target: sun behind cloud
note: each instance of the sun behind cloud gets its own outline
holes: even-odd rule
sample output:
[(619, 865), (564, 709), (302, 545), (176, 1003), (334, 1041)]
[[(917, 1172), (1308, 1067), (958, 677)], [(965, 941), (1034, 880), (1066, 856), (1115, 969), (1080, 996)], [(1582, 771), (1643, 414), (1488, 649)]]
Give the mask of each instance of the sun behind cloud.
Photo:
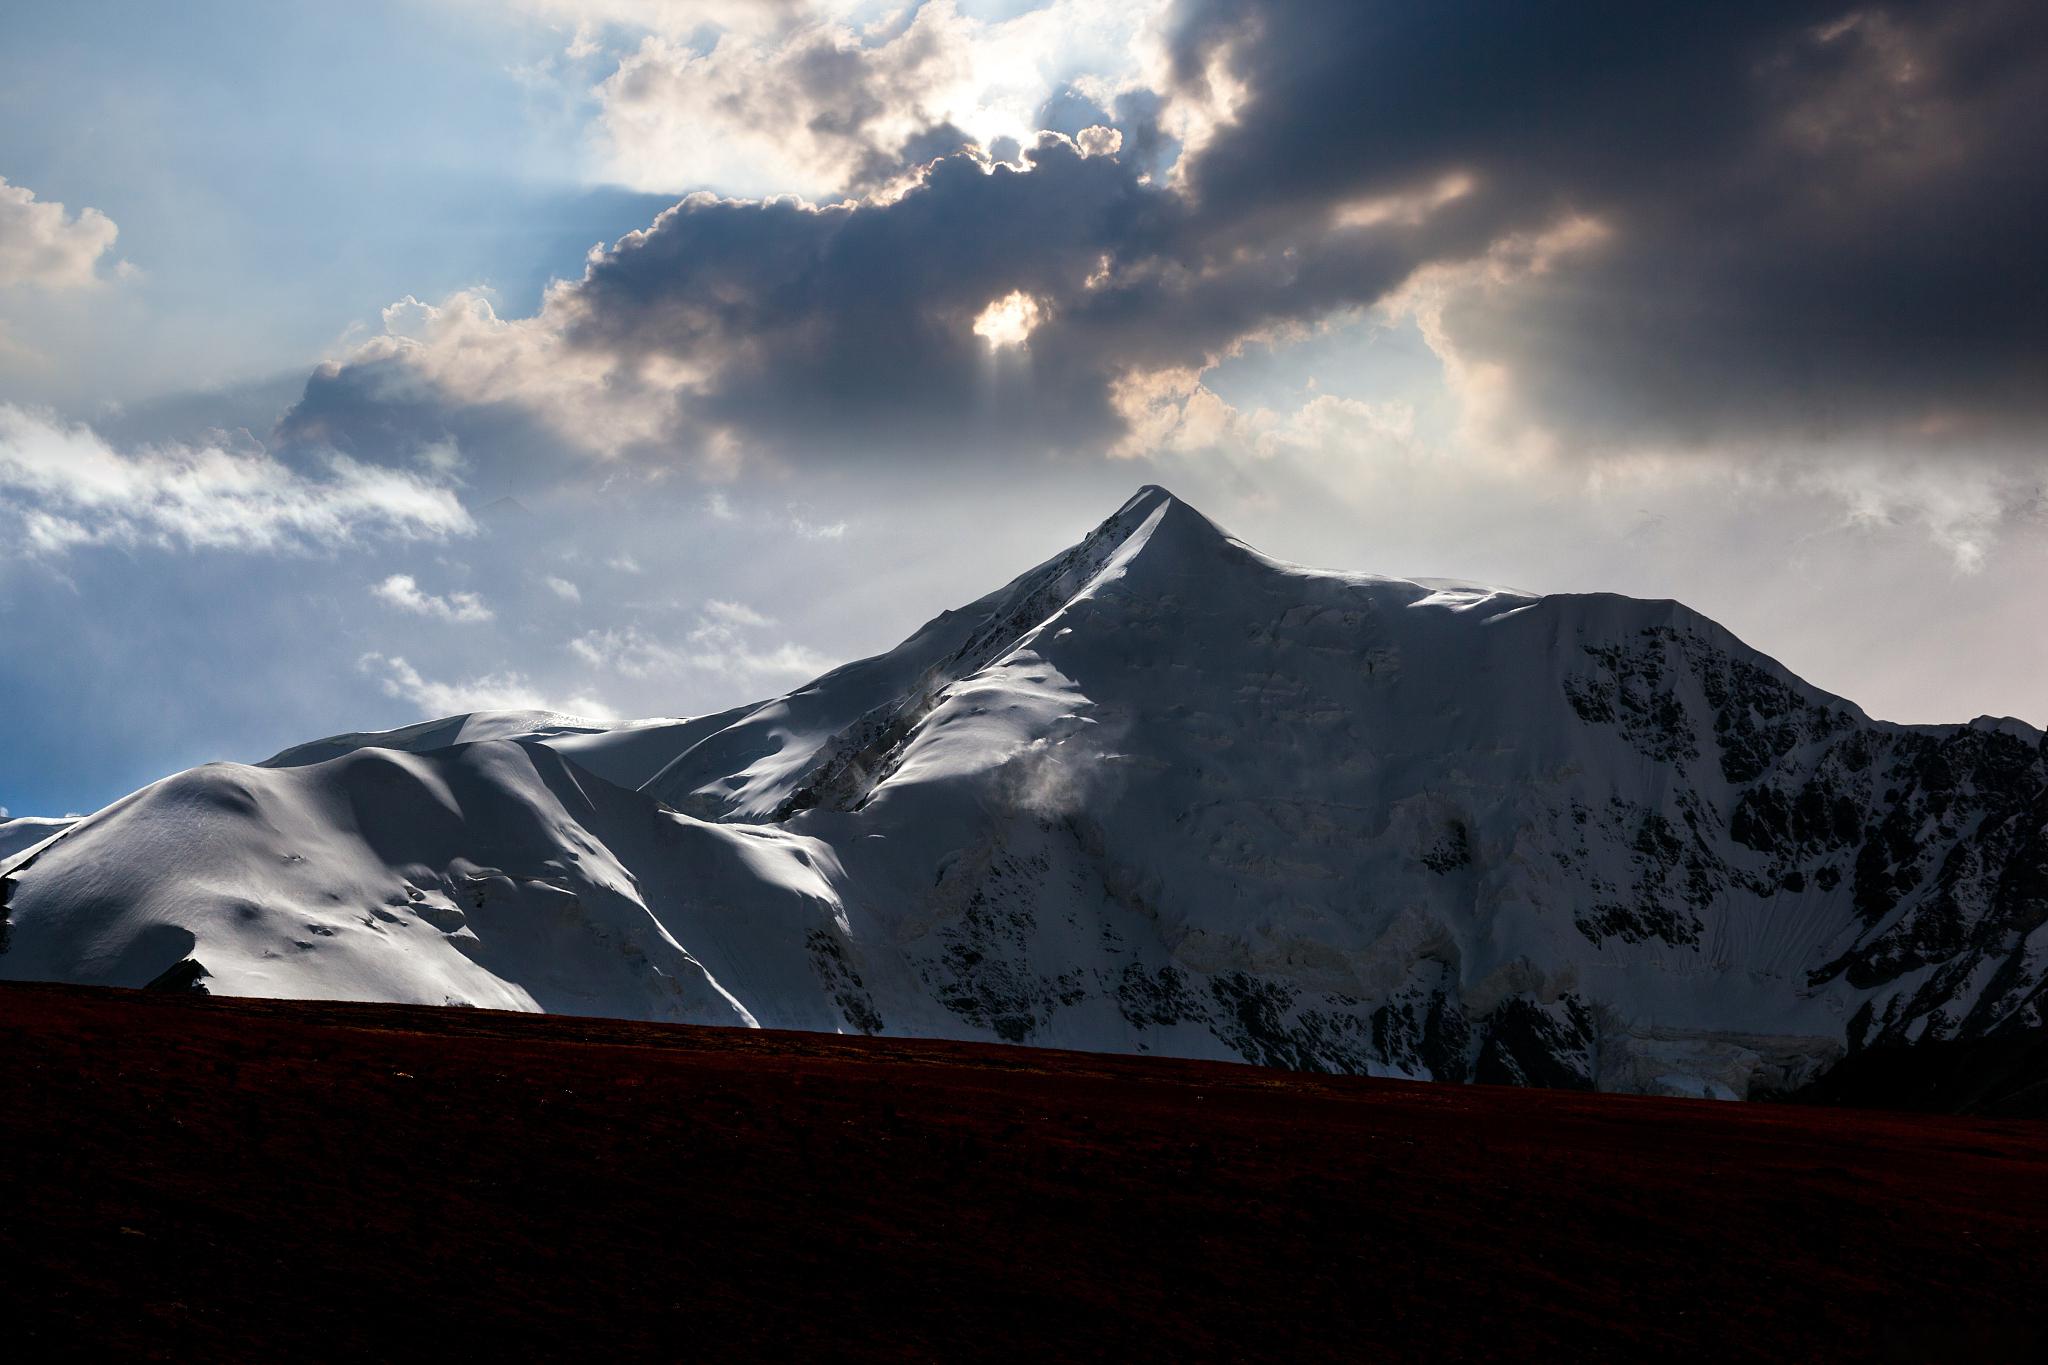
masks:
[(976, 319), (972, 328), (974, 334), (983, 338), (991, 350), (1025, 346), (1031, 333), (1037, 328), (1043, 318), (1043, 310), (1033, 297), (1021, 291), (1014, 291), (991, 302)]

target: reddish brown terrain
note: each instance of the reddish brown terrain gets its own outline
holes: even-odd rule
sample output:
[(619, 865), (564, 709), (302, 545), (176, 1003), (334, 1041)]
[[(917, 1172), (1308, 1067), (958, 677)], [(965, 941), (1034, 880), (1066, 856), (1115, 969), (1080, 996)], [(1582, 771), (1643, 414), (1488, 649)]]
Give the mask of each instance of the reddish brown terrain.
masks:
[(442, 1355), (953, 1359), (1536, 1357), (2041, 1358), (2048, 1124), (1313, 1077), (1235, 1066), (929, 1042), (726, 1031), (427, 1008), (218, 1000), (56, 987), (0, 987), (4, 1203), (0, 1203), (0, 1337), (16, 1360), (61, 1353), (227, 1358)]

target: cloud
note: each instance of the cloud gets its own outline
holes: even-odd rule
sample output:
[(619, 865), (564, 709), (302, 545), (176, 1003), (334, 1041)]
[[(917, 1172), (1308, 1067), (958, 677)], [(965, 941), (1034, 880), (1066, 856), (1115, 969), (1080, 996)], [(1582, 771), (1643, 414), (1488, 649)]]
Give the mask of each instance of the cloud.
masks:
[(571, 640), (568, 647), (575, 656), (593, 668), (616, 672), (632, 679), (678, 673), (690, 666), (692, 660), (683, 651), (647, 638), (635, 627), (595, 629)]
[[(1539, 424), (1574, 451), (1902, 435), (1933, 445), (2033, 431), (2048, 405), (2039, 374), (2048, 332), (2034, 226), (2047, 208), (2048, 12), (2019, 0), (1934, 5), (1727, 4), (1691, 23), (1652, 8), (1327, 3), (1188, 3), (1176, 33), (1176, 68), (1188, 85), (1221, 62), (1246, 94), (1186, 169), (1187, 192), (1214, 209), (1278, 217), (1412, 196), (1452, 175), (1464, 189), (1429, 214), (1447, 237), (1478, 238), (1482, 248), (1440, 252), (1436, 323), (1447, 361), (1490, 378), (1498, 413), (1510, 424)], [(1577, 223), (1582, 240), (1545, 267), (1501, 272), (1489, 255)]]
[(773, 618), (766, 616), (742, 603), (727, 600), (711, 599), (704, 602), (704, 612), (707, 617), (732, 626), (761, 628), (774, 624)]
[(495, 615), (476, 593), (464, 591), (452, 592), (445, 597), (423, 592), (411, 575), (393, 574), (372, 587), (373, 596), (404, 611), (453, 623), (477, 623), (493, 620)]
[(838, 662), (795, 642), (780, 642), (764, 647), (744, 641), (732, 629), (716, 625), (701, 627), (690, 634), (690, 666), (730, 677), (750, 685), (778, 682), (786, 684), (808, 680), (829, 670)]
[[(597, 88), (606, 178), (644, 190), (678, 192), (707, 188), (750, 197), (792, 192), (815, 198), (899, 193), (919, 164), (968, 146), (1028, 145), (1039, 131), (1046, 102), (1077, 83), (1102, 97), (1135, 81), (1162, 2), (1105, 5), (1086, 0), (1055, 0), (992, 19), (964, 13), (950, 0), (930, 0), (863, 24), (848, 5), (785, 6), (777, 15), (692, 7), (675, 14), (650, 13), (645, 6), (606, 7), (606, 17), (652, 29)], [(1119, 140), (1113, 129), (1098, 129), (1089, 149), (1113, 153)]]
[(357, 669), (376, 678), (386, 695), (409, 702), (426, 718), (489, 710), (541, 710), (600, 720), (610, 718), (611, 712), (602, 702), (588, 696), (573, 696), (557, 704), (517, 672), (502, 672), (454, 682), (439, 682), (427, 679), (403, 657), (371, 652), (360, 657)]
[(1834, 497), (1843, 506), (1842, 525), (1856, 532), (1878, 532), (1901, 526), (1915, 527), (1946, 553), (1958, 575), (1980, 574), (1996, 544), (2017, 526), (2040, 526), (2048, 509), (2048, 479), (1979, 468), (1927, 468), (1868, 458), (1856, 461), (1839, 461), (1801, 472), (1801, 484)]
[[(1362, 516), (1382, 506), (1404, 507), (1449, 544), (1452, 524), (1466, 537), (1505, 508), (1565, 539), (1586, 531), (1568, 528), (1563, 509), (1658, 502), (1668, 510), (1644, 513), (1644, 527), (1717, 525), (1733, 541), (1748, 540), (1765, 525), (1786, 539), (1839, 534), (1865, 542), (1872, 557), (1903, 562), (1902, 537), (1919, 538), (1939, 551), (1955, 576), (1984, 572), (2004, 542), (2024, 543), (2048, 524), (2048, 471), (1959, 454), (1935, 463), (1911, 450), (1866, 443), (1860, 450), (1815, 452), (1798, 444), (1771, 451), (1611, 453), (1594, 457), (1557, 449), (1554, 439), (1514, 438), (1481, 375), (1458, 387), (1460, 433), (1432, 429), (1407, 398), (1367, 400), (1316, 391), (1312, 380), (1294, 406), (1241, 408), (1223, 399), (1194, 372), (1168, 376), (1126, 394), (1137, 450), (1173, 458), (1177, 483), (1199, 472), (1231, 484), (1267, 490), (1258, 500), (1334, 499)], [(1630, 581), (1631, 568), (1616, 563), (1610, 580), (1586, 585), (1601, 589)], [(1475, 419), (1504, 421), (1486, 440), (1471, 439)], [(1452, 561), (1430, 571), (1469, 575), (1477, 566)], [(1728, 529), (1727, 517), (1753, 518), (1754, 528), (1739, 535)], [(1647, 541), (1636, 548), (1655, 558)]]
[(61, 202), (39, 201), (33, 191), (0, 178), (0, 286), (29, 285), (51, 290), (87, 288), (99, 282), (96, 265), (114, 244), (119, 231), (111, 219), (95, 208), (84, 208), (72, 217)]
[(556, 596), (565, 602), (579, 603), (583, 600), (580, 588), (574, 582), (555, 575), (545, 575), (542, 580), (545, 586)]
[[(1213, 260), (1187, 204), (1115, 157), (1084, 157), (1070, 140), (1049, 135), (1024, 151), (1015, 166), (959, 155), (936, 161), (913, 189), (891, 204), (817, 208), (786, 199), (759, 203), (694, 196), (604, 254), (562, 298), (559, 315), (569, 346), (611, 354), (626, 372), (644, 376), (656, 361), (688, 377), (674, 389), (681, 447), (707, 450), (716, 434), (750, 454), (790, 460), (857, 459), (881, 450), (905, 459), (992, 457), (1106, 446), (1121, 434), (1109, 390), (1123, 375), (1206, 365), (1250, 337), (1307, 312), (1380, 296), (1424, 257), (1419, 228), (1391, 228), (1405, 243), (1341, 244), (1314, 270), (1301, 265), (1302, 242), (1220, 243)], [(989, 346), (988, 333), (1019, 341), (1028, 326), (1029, 349)]]
[(822, 10), (854, 8), (843, 0), (835, 6), (820, 5), (814, 0), (513, 0), (514, 7), (548, 19), (574, 24), (582, 40), (589, 41), (589, 32), (593, 27), (619, 25), (686, 36), (706, 28), (752, 32), (773, 31)]
[(789, 524), (792, 530), (802, 539), (816, 541), (836, 541), (844, 538), (848, 528), (847, 522), (842, 519), (829, 522), (820, 522), (811, 520), (802, 515), (792, 514)]
[[(1872, 442), (2009, 463), (2032, 459), (2047, 404), (2048, 305), (2034, 241), (2048, 183), (2048, 17), (2036, 6), (1990, 0), (1934, 8), (1738, 2), (1686, 23), (1653, 8), (1589, 8), (1182, 0), (1156, 25), (1117, 29), (1125, 55), (1104, 61), (1075, 130), (890, 162), (888, 192), (841, 204), (697, 192), (588, 260), (581, 278), (556, 283), (533, 318), (503, 319), (480, 293), (395, 305), (382, 336), (316, 377), (284, 432), (346, 450), (455, 437), (464, 451), (519, 450), (730, 478), (738, 471), (1171, 455), (1261, 433), (1231, 424), (1208, 376), (1250, 347), (1282, 347), (1368, 309), (1420, 328), (1461, 411), (1458, 439), (1512, 461), (1632, 458), (1713, 450), (1718, 458), (1845, 458)], [(929, 4), (874, 30), (804, 7), (759, 22), (593, 6), (588, 15), (654, 27), (657, 55), (698, 83), (646, 95), (667, 110), (721, 89), (718, 62), (768, 61), (778, 85), (814, 56), (822, 69), (801, 96), (720, 101), (717, 116), (818, 152), (840, 180), (911, 125), (955, 114), (874, 94), (898, 45), (1001, 26)], [(1069, 8), (1054, 4), (1015, 20), (1057, 26)], [(777, 189), (802, 176), (767, 166)]]
[(384, 333), (356, 346), (344, 361), (325, 363), (309, 379), (304, 393), (279, 428), (287, 444), (359, 451), (369, 458), (389, 458), (399, 450), (455, 449), (487, 452), (490, 465), (559, 465), (562, 447), (601, 455), (658, 445), (670, 434), (677, 398), (694, 378), (686, 366), (651, 358), (622, 357), (571, 344), (567, 331), (580, 311), (574, 286), (558, 281), (547, 293), (536, 317), (501, 319), (486, 290), (461, 290), (435, 305), (407, 296), (383, 311)]
[(1076, 146), (1084, 157), (1103, 156), (1114, 156), (1122, 149), (1123, 136), (1120, 130), (1107, 126), (1095, 125), (1082, 128), (1074, 136)]
[(656, 640), (632, 625), (592, 630), (569, 641), (568, 650), (587, 665), (629, 678), (676, 677), (686, 673), (715, 674), (752, 687), (800, 681), (828, 671), (833, 662), (812, 649), (787, 641), (762, 646), (751, 638), (751, 633), (775, 625), (774, 620), (741, 603), (722, 599), (706, 600), (696, 624), (678, 645)]
[[(789, 192), (826, 196), (875, 188), (902, 174), (920, 135), (945, 120), (931, 96), (972, 78), (961, 22), (948, 5), (929, 5), (899, 31), (869, 43), (850, 27), (829, 23), (804, 24), (791, 33), (757, 36), (727, 31), (708, 50), (658, 35), (647, 37), (598, 88), (608, 178), (643, 191), (679, 191), (713, 186), (745, 196)], [(956, 150), (968, 137), (956, 131), (949, 142), (929, 148), (932, 154)]]
[(299, 551), (374, 536), (404, 539), (436, 539), (472, 533), (475, 525), (452, 491), (412, 472), (364, 464), (331, 452), (320, 461), (317, 477), (289, 467), (252, 442), (197, 445), (167, 444), (117, 452), (89, 428), (11, 405), (0, 404), (0, 515), (17, 523), (12, 542), (32, 554), (55, 555), (83, 545), (111, 544), (250, 551)]
[[(1191, 231), (1178, 201), (1114, 157), (1084, 157), (1069, 139), (1048, 135), (1007, 165), (963, 154), (937, 161), (913, 190), (889, 205), (819, 208), (788, 199), (754, 202), (694, 196), (591, 260), (583, 279), (554, 289), (536, 318), (506, 324), (468, 304), (439, 309), (426, 341), (383, 340), (316, 380), (286, 429), (348, 448), (343, 428), (385, 435), (411, 421), (414, 441), (440, 435), (464, 412), (518, 405), (591, 454), (722, 469), (737, 463), (1004, 456), (1106, 446), (1120, 433), (1108, 386), (1129, 371), (1200, 365), (1305, 306), (1303, 296), (1373, 295), (1405, 274), (1409, 253), (1390, 252), (1384, 261), (1337, 261), (1310, 277), (1288, 262), (1285, 249), (1236, 253), (1197, 273), (1180, 262), (1176, 242)], [(1037, 301), (1028, 364), (1011, 365), (973, 331), (977, 319), (1014, 292)], [(424, 388), (440, 400), (414, 414), (407, 407)], [(606, 421), (577, 415), (608, 409), (632, 416)], [(460, 433), (465, 451), (492, 443)], [(440, 331), (451, 313), (469, 321)]]

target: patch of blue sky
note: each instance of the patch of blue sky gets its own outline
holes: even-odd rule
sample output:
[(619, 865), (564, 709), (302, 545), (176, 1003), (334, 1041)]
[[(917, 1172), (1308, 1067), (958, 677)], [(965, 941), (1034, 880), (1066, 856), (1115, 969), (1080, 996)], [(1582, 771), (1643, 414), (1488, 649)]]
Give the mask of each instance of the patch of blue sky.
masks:
[[(75, 319), (31, 299), (17, 334), (46, 337), (53, 357), (78, 349), (85, 325), (106, 336), (91, 395), (100, 402), (234, 382), (305, 366), (337, 343), (346, 324), (375, 326), (380, 309), (406, 294), (432, 299), (475, 284), (494, 288), (507, 315), (531, 312), (550, 276), (578, 274), (587, 248), (647, 224), (663, 201), (587, 183), (588, 84), (559, 70), (564, 35), (540, 24), (496, 20), (489, 8), (405, 0), (365, 0), (345, 6), (73, 1), (0, 9), (0, 175), (72, 210), (96, 207), (121, 229), (114, 255), (140, 272), (94, 301), (65, 300)], [(43, 392), (0, 373), (0, 394), (73, 406), (61, 385)]]
[(1405, 403), (1413, 407), (1417, 437), (1429, 442), (1447, 439), (1458, 417), (1458, 404), (1443, 382), (1443, 365), (1411, 318), (1390, 318), (1380, 310), (1368, 309), (1333, 318), (1304, 337), (1283, 337), (1273, 342), (1248, 344), (1238, 355), (1227, 358), (1204, 376), (1204, 384), (1241, 412), (1265, 408), (1284, 416), (1321, 394), (1375, 404)]

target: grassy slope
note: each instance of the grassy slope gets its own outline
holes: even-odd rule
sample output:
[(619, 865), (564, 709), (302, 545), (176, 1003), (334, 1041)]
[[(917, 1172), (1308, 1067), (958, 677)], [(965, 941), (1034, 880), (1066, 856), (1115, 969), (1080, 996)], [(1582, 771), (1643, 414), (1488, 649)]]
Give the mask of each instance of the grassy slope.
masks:
[(1041, 1358), (1517, 1354), (2024, 1355), (2041, 1346), (2037, 1300), (2048, 1214), (2048, 1125), (1307, 1077), (1244, 1067), (941, 1043), (714, 1030), (402, 1007), (209, 1000), (70, 988), (0, 987), (1, 1307), (8, 1339), (34, 1348), (248, 1357), (417, 1350), (787, 1356), (793, 1352), (917, 1359), (1027, 1351)]

